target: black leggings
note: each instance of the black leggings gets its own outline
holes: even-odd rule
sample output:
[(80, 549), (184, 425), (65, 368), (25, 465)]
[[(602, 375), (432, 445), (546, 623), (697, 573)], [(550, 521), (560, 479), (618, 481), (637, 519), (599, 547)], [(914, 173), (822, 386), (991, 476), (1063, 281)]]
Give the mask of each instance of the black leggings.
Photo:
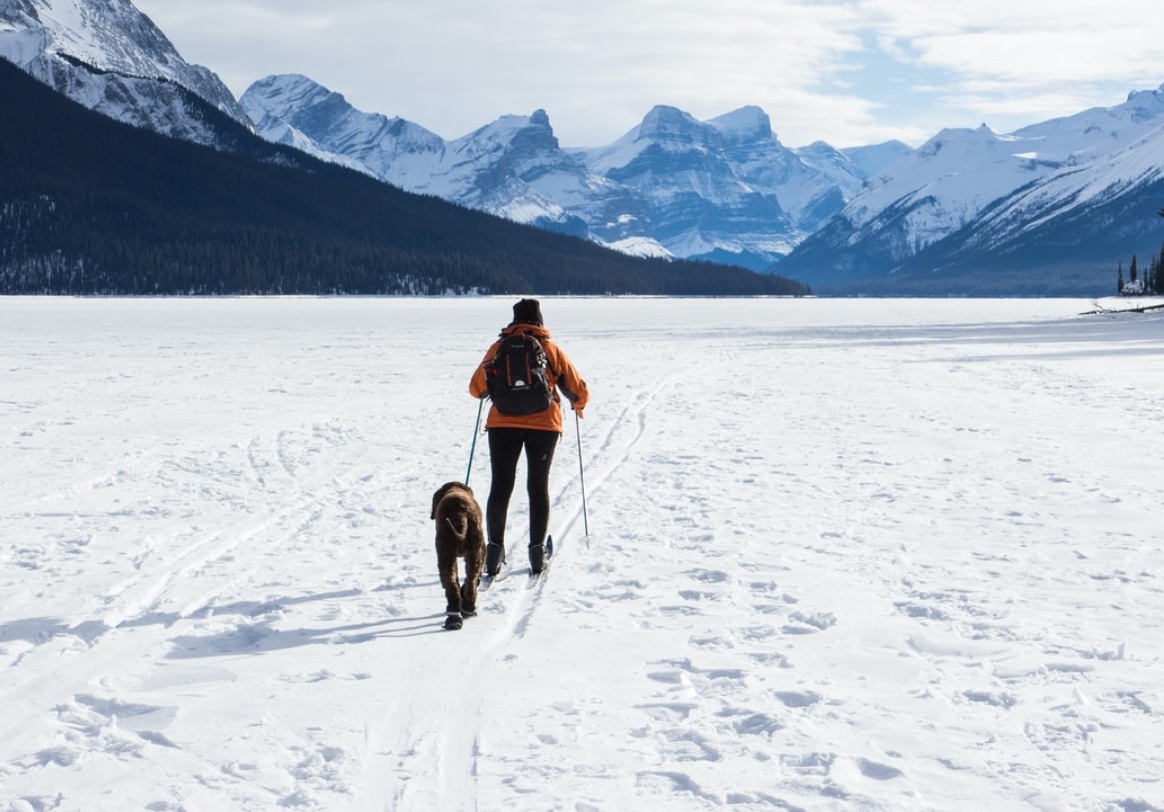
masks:
[(492, 480), (486, 513), (489, 543), (504, 546), (504, 540), (508, 505), (515, 483), (517, 463), (524, 447), (526, 455), (527, 473), (527, 487), (530, 509), (529, 542), (531, 546), (544, 544), (548, 530), (550, 509), (549, 475), (554, 453), (560, 437), (558, 432), (541, 430), (506, 428), (493, 428), (488, 431), (492, 476)]

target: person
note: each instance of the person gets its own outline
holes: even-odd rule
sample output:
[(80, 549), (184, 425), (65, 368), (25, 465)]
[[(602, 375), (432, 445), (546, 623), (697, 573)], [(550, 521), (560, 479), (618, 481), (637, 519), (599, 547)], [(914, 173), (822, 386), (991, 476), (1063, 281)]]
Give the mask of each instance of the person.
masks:
[(539, 300), (524, 298), (513, 305), (513, 320), (500, 334), (474, 372), (469, 385), (470, 394), (477, 398), (490, 397), (488, 371), (504, 340), (518, 334), (527, 334), (538, 340), (546, 357), (546, 375), (551, 401), (548, 407), (529, 414), (505, 414), (495, 401), (491, 406), (486, 421), (492, 478), (486, 509), (487, 539), (485, 575), (496, 576), (505, 562), (505, 533), (509, 502), (515, 483), (517, 462), (525, 451), (530, 515), (528, 551), (531, 573), (540, 573), (545, 565), (545, 545), (549, 524), (550, 507), (549, 476), (555, 450), (562, 433), (561, 393), (580, 417), (589, 400), (588, 386), (562, 349), (555, 344), (544, 325)]

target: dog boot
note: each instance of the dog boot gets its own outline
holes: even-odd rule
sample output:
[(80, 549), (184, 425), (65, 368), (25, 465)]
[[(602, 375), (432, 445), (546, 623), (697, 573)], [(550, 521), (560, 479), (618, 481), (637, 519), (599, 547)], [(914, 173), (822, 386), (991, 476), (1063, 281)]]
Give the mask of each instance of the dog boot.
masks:
[(543, 544), (531, 544), (528, 549), (529, 553), (530, 567), (531, 573), (536, 574), (541, 573), (545, 565), (545, 548)]
[(505, 561), (504, 546), (500, 544), (491, 543), (487, 545), (485, 571), (488, 576), (496, 576), (499, 572)]
[(475, 596), (470, 597), (470, 585), (467, 581), (461, 588), (461, 613), (462, 617), (472, 617), (477, 614), (475, 604)]
[(462, 609), (459, 593), (455, 598), (448, 601), (446, 609), (446, 620), (443, 627), (448, 630), (456, 630), (461, 628), (463, 624)]

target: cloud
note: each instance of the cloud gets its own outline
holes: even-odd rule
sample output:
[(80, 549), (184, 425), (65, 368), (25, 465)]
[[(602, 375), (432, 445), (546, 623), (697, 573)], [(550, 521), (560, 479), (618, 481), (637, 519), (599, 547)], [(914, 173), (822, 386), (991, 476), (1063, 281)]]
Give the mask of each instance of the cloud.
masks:
[(1119, 102), (1128, 90), (1158, 86), (1162, 77), (1154, 74), (1164, 62), (1164, 8), (1110, 0), (1101, 9), (1081, 0), (970, 0), (955, 4), (916, 0), (595, 0), (583, 4), (556, 0), (428, 0), (424, 4), (401, 0), (139, 0), (138, 6), (155, 19), (188, 59), (212, 68), (240, 95), (252, 81), (272, 73), (303, 73), (347, 97), (360, 109), (405, 117), (450, 139), (505, 115), (545, 108), (563, 145), (608, 144), (635, 125), (656, 104), (673, 104), (704, 120), (752, 103), (766, 109), (781, 140), (793, 146), (820, 139), (841, 146), (898, 138), (916, 144), (946, 126), (976, 126), (984, 121), (1003, 132), (1046, 118)]
[(1164, 7), (1117, 0), (1097, 5), (1091, 0), (1066, 0), (1017, 3), (1006, 0), (979, 0), (940, 8), (914, 0), (876, 0), (866, 5), (885, 50), (894, 50), (903, 60), (946, 73), (947, 82), (929, 89), (943, 113), (969, 119), (1001, 118), (993, 127), (1000, 131), (1097, 106), (1116, 105), (1129, 90), (1158, 87), (1162, 79), (1160, 66), (1164, 63), (1164, 40), (1158, 35), (1164, 26)]

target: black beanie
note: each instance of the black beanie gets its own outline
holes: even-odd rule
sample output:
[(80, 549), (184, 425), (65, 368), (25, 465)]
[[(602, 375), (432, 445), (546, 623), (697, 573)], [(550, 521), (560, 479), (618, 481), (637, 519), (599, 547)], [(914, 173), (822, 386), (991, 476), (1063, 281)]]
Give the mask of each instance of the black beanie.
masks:
[(522, 323), (540, 326), (544, 326), (539, 301), (535, 299), (523, 299), (513, 305), (513, 324)]

